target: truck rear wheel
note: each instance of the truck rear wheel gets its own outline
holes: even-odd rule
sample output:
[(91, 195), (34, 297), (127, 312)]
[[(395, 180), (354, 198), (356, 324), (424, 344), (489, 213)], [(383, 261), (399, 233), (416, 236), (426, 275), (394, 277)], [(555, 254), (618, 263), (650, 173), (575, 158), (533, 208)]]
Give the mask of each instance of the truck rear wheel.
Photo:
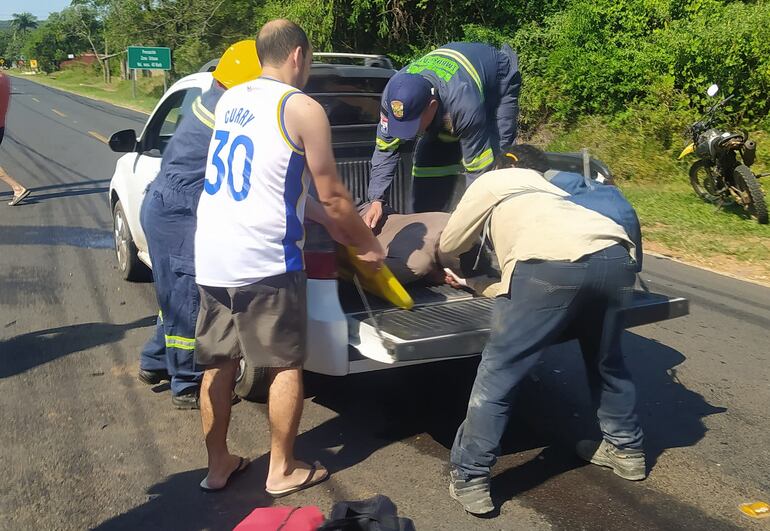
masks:
[(238, 397), (251, 402), (266, 403), (270, 385), (270, 378), (269, 369), (264, 367), (251, 367), (243, 357), (240, 361), (239, 373), (236, 379), (235, 392)]

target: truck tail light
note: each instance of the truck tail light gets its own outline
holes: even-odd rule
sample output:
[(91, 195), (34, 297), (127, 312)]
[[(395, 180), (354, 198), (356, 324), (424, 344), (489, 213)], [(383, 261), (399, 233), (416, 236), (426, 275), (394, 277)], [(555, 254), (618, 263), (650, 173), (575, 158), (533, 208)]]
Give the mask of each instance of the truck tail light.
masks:
[(337, 261), (336, 244), (322, 225), (306, 219), (305, 226), (305, 236), (304, 255), (306, 274), (309, 279), (314, 279), (325, 280), (337, 278)]
[(336, 252), (317, 252), (313, 251), (309, 252), (306, 251), (304, 256), (306, 272), (309, 279), (337, 279), (337, 257)]

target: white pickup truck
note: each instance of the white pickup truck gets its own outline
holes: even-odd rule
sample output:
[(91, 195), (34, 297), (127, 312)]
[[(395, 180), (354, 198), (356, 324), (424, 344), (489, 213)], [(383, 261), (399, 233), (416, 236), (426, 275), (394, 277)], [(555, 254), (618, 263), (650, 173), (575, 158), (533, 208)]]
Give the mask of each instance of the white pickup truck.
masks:
[[(337, 376), (476, 355), (481, 352), (489, 333), (493, 301), (445, 286), (411, 285), (407, 288), (416, 304), (412, 310), (401, 310), (373, 296), (368, 297), (373, 315), (368, 312), (354, 287), (337, 278), (335, 244), (321, 226), (307, 221), (305, 252), (308, 281), (307, 285), (309, 353), (305, 369), (321, 374)], [(190, 114), (192, 101), (210, 86), (215, 62), (210, 62), (199, 72), (179, 80), (162, 97), (139, 136), (132, 129), (115, 133), (108, 144), (114, 151), (125, 153), (118, 161), (109, 188), (109, 204), (113, 215), (116, 255), (120, 271), (128, 281), (148, 276), (150, 263), (145, 236), (139, 221), (139, 213), (146, 187), (158, 174), (164, 149), (180, 121)], [(323, 60), (332, 62), (314, 64), (306, 92), (320, 102), (326, 110), (332, 125), (334, 148), (339, 174), (356, 200), (365, 200), (382, 90), (394, 71), (386, 57), (346, 54), (323, 54)], [(625, 324), (630, 327), (688, 315), (688, 300), (636, 290), (631, 305), (625, 309)], [(389, 193), (389, 202), (397, 211), (408, 212), (411, 193), (411, 160), (407, 152)], [(243, 399), (260, 400), (265, 396), (266, 384), (264, 369), (242, 365), (236, 391)], [(555, 170), (590, 171), (593, 177), (611, 178), (611, 172), (600, 162), (592, 159), (585, 169), (581, 154), (548, 153)]]

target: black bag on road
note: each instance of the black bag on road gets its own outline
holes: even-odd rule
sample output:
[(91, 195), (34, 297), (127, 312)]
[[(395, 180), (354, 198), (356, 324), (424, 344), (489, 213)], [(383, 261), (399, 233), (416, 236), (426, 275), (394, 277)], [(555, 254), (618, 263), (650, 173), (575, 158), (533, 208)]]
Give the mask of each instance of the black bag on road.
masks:
[(387, 497), (380, 494), (367, 500), (338, 502), (332, 508), (329, 518), (319, 527), (317, 531), (416, 531), (412, 520), (398, 516), (396, 505)]

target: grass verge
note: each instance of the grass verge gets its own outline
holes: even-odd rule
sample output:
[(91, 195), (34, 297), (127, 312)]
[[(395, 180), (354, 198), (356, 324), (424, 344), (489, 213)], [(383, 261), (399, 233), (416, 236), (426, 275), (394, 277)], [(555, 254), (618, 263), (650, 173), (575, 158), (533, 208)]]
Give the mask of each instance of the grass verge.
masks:
[(35, 75), (29, 75), (13, 70), (9, 71), (10, 74), (87, 97), (143, 112), (150, 113), (163, 93), (163, 77), (137, 78), (136, 99), (132, 95), (132, 82), (114, 76), (111, 84), (105, 84), (100, 73), (89, 67), (64, 70), (50, 74), (39, 73)]

